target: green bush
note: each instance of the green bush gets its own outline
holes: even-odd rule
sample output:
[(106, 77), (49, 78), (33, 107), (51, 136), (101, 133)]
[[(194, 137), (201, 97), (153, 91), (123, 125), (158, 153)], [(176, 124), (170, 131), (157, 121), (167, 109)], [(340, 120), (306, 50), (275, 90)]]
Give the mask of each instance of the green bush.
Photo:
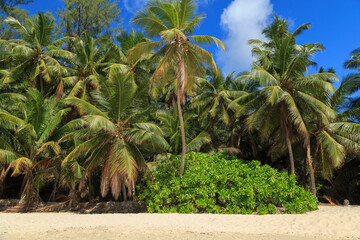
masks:
[(181, 178), (178, 176), (180, 161), (180, 157), (172, 157), (171, 161), (163, 164), (156, 170), (152, 174), (153, 179), (145, 176), (143, 184), (139, 188), (139, 200), (146, 203), (148, 212), (167, 213), (230, 213), (250, 214), (257, 211), (260, 214), (272, 214), (276, 213), (276, 207), (284, 207), (286, 213), (302, 213), (317, 209), (317, 199), (302, 188), (296, 185), (295, 176), (289, 176), (285, 173), (281, 173), (267, 165), (262, 165), (257, 161), (246, 162), (235, 157), (224, 154), (217, 153), (211, 156), (203, 153), (191, 153), (186, 155), (186, 169), (184, 174)]

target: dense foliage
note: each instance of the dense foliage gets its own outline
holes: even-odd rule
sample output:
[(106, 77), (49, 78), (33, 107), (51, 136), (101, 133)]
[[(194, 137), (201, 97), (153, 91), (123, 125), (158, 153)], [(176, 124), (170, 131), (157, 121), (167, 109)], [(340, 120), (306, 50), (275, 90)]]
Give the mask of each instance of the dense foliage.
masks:
[(276, 213), (276, 207), (284, 207), (286, 213), (302, 213), (317, 209), (317, 199), (302, 188), (296, 185), (296, 180), (294, 176), (279, 172), (267, 165), (262, 166), (260, 162), (256, 161), (246, 161), (238, 159), (237, 157), (218, 153), (211, 155), (200, 153), (190, 153), (186, 155), (186, 171), (180, 179), (176, 170), (180, 164), (179, 157), (173, 157), (168, 161), (163, 163), (153, 172), (152, 177), (145, 178), (146, 183), (141, 191), (139, 195), (139, 200), (145, 201), (149, 212), (166, 213), (231, 213), (250, 214), (256, 211), (260, 214)]
[[(359, 61), (360, 51), (355, 49), (343, 66), (354, 71), (343, 79), (336, 90), (333, 82), (340, 80), (332, 69), (309, 75), (306, 69), (317, 64), (312, 60), (316, 53), (325, 50), (321, 43), (297, 44), (297, 36), (310, 28), (310, 24), (303, 24), (292, 33), (286, 20), (275, 15), (273, 22), (263, 30), (266, 41), (249, 40), (255, 60), (249, 70), (243, 73), (241, 68), (226, 76), (216, 64), (211, 53), (202, 47), (213, 43), (225, 51), (224, 43), (215, 37), (196, 34), (196, 29), (206, 17), (196, 13), (196, 0), (150, 0), (144, 10), (135, 13), (132, 23), (143, 31), (119, 29), (120, 11), (116, 1), (104, 0), (91, 1), (77, 0), (64, 0), (64, 8), (58, 11), (57, 19), (51, 12), (32, 15), (14, 5), (25, 1), (2, 1), (11, 7), (1, 14), (0, 35), (0, 197), (20, 197), (26, 202), (45, 200), (52, 201), (65, 198), (71, 203), (90, 200), (131, 199), (137, 194), (135, 185), (140, 183), (140, 188), (145, 191), (140, 178), (160, 162), (166, 171), (161, 176), (169, 174), (174, 181), (197, 180), (196, 171), (203, 167), (220, 179), (229, 179), (229, 172), (238, 180), (248, 174), (255, 177), (247, 179), (248, 190), (224, 185), (218, 191), (226, 192), (223, 199), (216, 199), (214, 178), (205, 179), (213, 189), (206, 188), (207, 200), (198, 199), (198, 203), (179, 204), (179, 212), (200, 211), (220, 212), (235, 204), (228, 212), (273, 212), (275, 206), (285, 206), (288, 212), (302, 212), (313, 208), (313, 199), (295, 186), (295, 181), (314, 195), (321, 185), (331, 186), (333, 179), (342, 174), (335, 170), (360, 158), (360, 101), (356, 94), (360, 85)], [(245, 161), (223, 155), (215, 155), (210, 162), (199, 160), (191, 162), (185, 172), (185, 152), (218, 153), (231, 154)], [(272, 192), (270, 200), (265, 198), (270, 190), (263, 183), (263, 178), (272, 178), (280, 192)], [(181, 166), (167, 162), (172, 155), (182, 155)], [(167, 180), (158, 176), (159, 182), (154, 182), (154, 187)], [(178, 171), (185, 174), (183, 179), (175, 178)], [(254, 158), (260, 162), (244, 163)], [(277, 174), (276, 170), (293, 175)], [(274, 167), (259, 167), (259, 163)], [(231, 198), (242, 193), (242, 198)], [(297, 201), (304, 203), (304, 209)], [(224, 201), (219, 206), (216, 201)]]

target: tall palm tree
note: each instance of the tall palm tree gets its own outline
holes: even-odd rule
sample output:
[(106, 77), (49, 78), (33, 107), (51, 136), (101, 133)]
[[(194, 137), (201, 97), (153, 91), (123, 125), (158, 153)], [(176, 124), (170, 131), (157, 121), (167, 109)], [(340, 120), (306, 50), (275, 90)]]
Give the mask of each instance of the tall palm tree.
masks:
[(44, 184), (44, 180), (55, 181), (54, 177), (56, 174), (55, 163), (61, 163), (57, 156), (60, 152), (60, 147), (56, 141), (55, 134), (60, 125), (64, 116), (69, 112), (69, 108), (62, 108), (60, 103), (53, 97), (49, 99), (44, 99), (44, 94), (39, 92), (35, 89), (31, 89), (27, 92), (29, 96), (24, 103), (19, 103), (17, 109), (13, 114), (4, 110), (0, 112), (0, 162), (2, 166), (7, 166), (6, 172), (2, 176), (3, 179), (10, 170), (14, 170), (11, 176), (16, 176), (20, 174), (24, 174), (24, 188), (21, 197), (24, 202), (28, 204), (35, 200), (39, 200), (38, 195), (39, 188)]
[[(145, 161), (141, 150), (145, 150), (159, 153), (168, 149), (168, 144), (163, 137), (163, 132), (155, 123), (135, 121), (143, 111), (137, 108), (135, 102), (137, 91), (137, 87), (132, 73), (124, 73), (117, 68), (111, 68), (106, 82), (100, 88), (100, 90), (93, 92), (92, 97), (93, 101), (91, 103), (76, 97), (67, 97), (66, 103), (73, 106), (82, 113), (82, 117), (69, 122), (65, 127), (69, 133), (63, 137), (62, 142), (71, 140), (75, 142), (76, 146), (66, 157), (63, 162), (63, 167), (72, 169), (74, 168), (82, 170), (77, 166), (82, 166), (85, 170), (81, 175), (90, 177), (96, 169), (102, 168), (101, 186), (100, 186), (102, 197), (106, 196), (110, 187), (113, 197), (117, 200), (122, 190), (125, 201), (128, 195), (131, 197), (134, 190), (134, 185), (139, 172), (143, 171), (145, 167)], [(128, 190), (126, 194), (126, 186)]]
[(21, 39), (0, 40), (0, 46), (7, 54), (7, 60), (15, 64), (6, 71), (2, 71), (2, 82), (6, 83), (15, 81), (19, 82), (24, 81), (30, 81), (32, 86), (37, 86), (43, 93), (44, 89), (44, 82), (51, 82), (53, 77), (59, 74), (64, 74), (65, 68), (58, 60), (60, 59), (67, 60), (74, 58), (74, 54), (60, 48), (70, 38), (63, 38), (52, 42), (52, 34), (54, 30), (53, 21), (47, 16), (41, 13), (40, 12), (33, 22), (28, 18), (23, 25), (17, 20), (11, 17), (7, 18), (5, 21), (9, 28), (10, 28), (21, 36)]
[(256, 93), (247, 95), (236, 100), (243, 103), (238, 110), (238, 114), (244, 114), (256, 110), (247, 118), (247, 124), (250, 129), (261, 129), (261, 139), (267, 139), (271, 136), (277, 135), (288, 149), (291, 169), (291, 173), (295, 175), (295, 167), (292, 146), (292, 134), (298, 134), (302, 137), (307, 153), (307, 162), (309, 167), (311, 180), (311, 191), (315, 196), (316, 192), (314, 173), (312, 164), (309, 133), (305, 121), (305, 115), (310, 114), (322, 116), (325, 119), (335, 117), (335, 112), (326, 104), (322, 101), (329, 94), (333, 92), (334, 88), (332, 84), (326, 80), (337, 77), (331, 73), (321, 73), (309, 75), (303, 75), (307, 71), (307, 67), (314, 64), (310, 59), (313, 54), (323, 50), (323, 46), (319, 43), (308, 44), (300, 45), (296, 44), (296, 36), (311, 26), (308, 23), (301, 26), (292, 33), (288, 32), (287, 25), (279, 18), (275, 17), (274, 22), (263, 32), (270, 38), (270, 42), (263, 42), (259, 40), (249, 40), (253, 47), (252, 51), (254, 55), (258, 57), (257, 61), (253, 64), (252, 70), (249, 75), (244, 75), (243, 78), (252, 80), (259, 84), (260, 90)]
[(154, 73), (151, 84), (155, 80), (159, 81), (167, 79), (166, 76), (175, 66), (175, 77), (169, 79), (176, 79), (176, 89), (178, 109), (179, 114), (182, 138), (182, 150), (180, 172), (180, 176), (184, 171), (186, 144), (185, 133), (181, 105), (185, 105), (186, 95), (186, 91), (190, 91), (194, 79), (193, 77), (202, 70), (204, 64), (214, 67), (216, 67), (211, 53), (198, 46), (197, 44), (209, 44), (214, 43), (219, 47), (225, 50), (223, 42), (214, 37), (202, 35), (192, 35), (195, 27), (199, 25), (204, 16), (202, 15), (195, 16), (196, 6), (194, 0), (181, 0), (177, 1), (169, 0), (152, 0), (147, 5), (145, 10), (137, 12), (132, 21), (136, 26), (142, 27), (147, 35), (154, 38), (160, 38), (159, 41), (140, 43), (129, 51), (130, 58), (135, 59), (139, 58), (142, 54), (147, 53), (153, 50), (157, 50), (157, 53), (163, 56)]

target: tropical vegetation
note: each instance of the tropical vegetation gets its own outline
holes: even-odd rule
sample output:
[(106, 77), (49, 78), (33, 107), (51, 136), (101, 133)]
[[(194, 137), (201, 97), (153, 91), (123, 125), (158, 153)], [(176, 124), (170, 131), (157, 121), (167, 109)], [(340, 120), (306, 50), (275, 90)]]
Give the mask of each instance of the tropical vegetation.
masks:
[(252, 214), (254, 211), (260, 214), (277, 213), (276, 207), (284, 208), (286, 213), (302, 213), (317, 209), (317, 201), (316, 197), (307, 192), (302, 188), (296, 185), (296, 181), (295, 176), (279, 172), (267, 165), (263, 165), (258, 161), (254, 161), (248, 162), (226, 154), (215, 153), (211, 156), (203, 153), (190, 153), (186, 155), (186, 170), (182, 178), (179, 178), (176, 170), (180, 165), (180, 158), (176, 156), (165, 162), (156, 170), (152, 174), (153, 179), (145, 178), (146, 184), (143, 185), (138, 198), (146, 203), (148, 212), (167, 213), (199, 213)]
[[(310, 75), (308, 68), (315, 65), (314, 56), (325, 49), (321, 43), (298, 44), (297, 37), (311, 27), (306, 23), (291, 31), (287, 21), (275, 15), (273, 21), (263, 32), (265, 41), (255, 39), (249, 40), (255, 60), (247, 72), (237, 68), (230, 74), (223, 73), (206, 47), (211, 44), (226, 52), (225, 44), (215, 37), (195, 34), (200, 23), (207, 20), (203, 14), (198, 15), (195, 0), (150, 0), (144, 10), (136, 12), (131, 23), (141, 31), (121, 29), (119, 24), (112, 28), (120, 19), (120, 10), (115, 2), (104, 0), (95, 1), (100, 11), (96, 11), (84, 0), (64, 0), (65, 7), (58, 12), (58, 22), (52, 13), (39, 13), (33, 17), (15, 5), (27, 1), (13, 1), (9, 6), (1, 3), (0, 48), (0, 198), (17, 197), (27, 204), (43, 201), (55, 201), (64, 197), (72, 205), (80, 201), (109, 200), (139, 200), (147, 203), (148, 212), (162, 212), (273, 213), (281, 206), (289, 213), (299, 213), (316, 209), (316, 200), (327, 194), (334, 198), (340, 194), (331, 194), (341, 183), (352, 182), (351, 189), (358, 185), (358, 168), (353, 168), (360, 160), (360, 101), (358, 95), (360, 84), (360, 49), (355, 49), (343, 66), (354, 71), (340, 80), (333, 69), (322, 69)], [(347, 190), (338, 200), (351, 199), (352, 203), (360, 203), (356, 190)]]

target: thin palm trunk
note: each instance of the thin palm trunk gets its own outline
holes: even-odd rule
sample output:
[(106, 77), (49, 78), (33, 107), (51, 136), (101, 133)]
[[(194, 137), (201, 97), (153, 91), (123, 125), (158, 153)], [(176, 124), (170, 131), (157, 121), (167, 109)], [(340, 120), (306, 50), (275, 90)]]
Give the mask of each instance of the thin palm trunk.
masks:
[(4, 184), (6, 177), (6, 176), (10, 170), (9, 166), (5, 171), (5, 167), (4, 166), (0, 174), (0, 197), (2, 197), (4, 188)]
[(308, 166), (307, 162), (307, 158), (304, 158), (303, 166), (302, 179), (302, 186), (305, 188), (307, 185), (307, 164)]
[(181, 176), (184, 172), (185, 162), (185, 148), (186, 146), (185, 133), (183, 119), (181, 107), (181, 103), (180, 94), (178, 91), (177, 96), (177, 101), (178, 111), (180, 123), (181, 134), (182, 144), (181, 162), (180, 169), (180, 174)]
[(287, 130), (286, 139), (286, 144), (288, 149), (290, 161), (291, 173), (291, 174), (295, 175), (295, 171), (294, 160), (293, 154), (292, 147), (289, 135), (287, 129), (286, 132)]
[(127, 194), (125, 184), (122, 184), (122, 192), (124, 200), (125, 201), (127, 201)]
[(241, 140), (241, 133), (240, 130), (238, 136), (237, 141), (237, 145), (236, 143), (237, 148), (240, 148)]
[(181, 161), (180, 170), (180, 175), (183, 175), (184, 171), (185, 164), (186, 142), (185, 134), (184, 125), (181, 107), (181, 103), (186, 101), (184, 101), (185, 81), (186, 68), (182, 58), (183, 48), (180, 40), (177, 40), (178, 44), (177, 55), (177, 71), (176, 69), (177, 91), (176, 89), (177, 100), (178, 112), (179, 116), (181, 133), (182, 145)]
[(313, 195), (316, 196), (316, 189), (315, 182), (314, 171), (312, 163), (311, 154), (310, 144), (308, 142), (307, 147), (307, 160), (309, 168), (310, 176), (310, 190)]
[(292, 148), (289, 131), (288, 124), (286, 118), (285, 107), (283, 102), (281, 105), (281, 126), (283, 133), (283, 137), (285, 137), (285, 139), (286, 145), (288, 149), (290, 162), (291, 174), (296, 175), (295, 172), (295, 167), (293, 153)]

